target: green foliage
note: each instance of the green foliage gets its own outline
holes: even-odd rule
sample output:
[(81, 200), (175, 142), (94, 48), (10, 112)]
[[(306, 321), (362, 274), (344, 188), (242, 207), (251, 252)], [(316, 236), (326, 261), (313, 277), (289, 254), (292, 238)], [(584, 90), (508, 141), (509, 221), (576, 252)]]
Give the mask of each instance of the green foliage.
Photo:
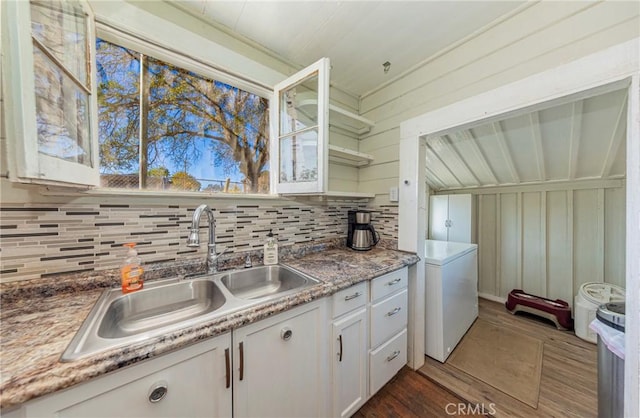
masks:
[(254, 192), (264, 188), (264, 174), (269, 162), (268, 121), (268, 100), (220, 82), (210, 80), (188, 71), (149, 57), (143, 59), (139, 53), (98, 39), (97, 46), (97, 68), (100, 81), (98, 88), (100, 139), (100, 156), (101, 170), (112, 172), (127, 172), (140, 169), (138, 159), (141, 116), (140, 93), (140, 75), (141, 61), (146, 69), (147, 83), (143, 86), (148, 102), (148, 113), (142, 116), (146, 121), (147, 167), (171, 163), (175, 166), (184, 167), (185, 174), (193, 163), (205, 157), (204, 152), (210, 153), (210, 163), (223, 168), (227, 176), (236, 170), (243, 173), (250, 190)]
[(200, 191), (201, 187), (201, 183), (196, 180), (193, 176), (183, 171), (181, 171), (174, 174), (171, 178), (171, 188), (173, 189), (193, 191)]

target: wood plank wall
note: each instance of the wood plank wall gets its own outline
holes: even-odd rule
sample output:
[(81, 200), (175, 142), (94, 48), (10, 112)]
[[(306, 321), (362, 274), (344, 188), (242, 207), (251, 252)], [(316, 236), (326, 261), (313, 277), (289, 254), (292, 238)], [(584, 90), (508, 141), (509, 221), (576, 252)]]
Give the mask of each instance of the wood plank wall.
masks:
[(588, 282), (606, 282), (625, 287), (625, 190), (623, 181), (602, 183), (598, 186), (586, 185), (581, 183), (567, 184), (560, 189), (547, 186), (509, 189), (483, 190), (477, 194), (477, 232), (479, 251), (479, 294), (495, 299), (504, 299), (512, 289), (519, 288), (534, 294), (554, 299), (559, 298), (573, 304), (573, 298), (582, 284)]
[[(483, 31), (471, 35), (450, 49), (437, 54), (395, 80), (363, 96), (360, 105), (360, 114), (377, 123), (371, 131), (360, 138), (359, 151), (374, 155), (375, 161), (370, 165), (359, 170), (359, 191), (377, 194), (374, 204), (387, 204), (389, 187), (398, 186), (400, 123), (411, 118), (493, 89), (640, 36), (640, 29), (637, 24), (640, 7), (634, 2), (534, 2), (525, 4), (515, 13)], [(526, 199), (536, 199), (528, 195)]]

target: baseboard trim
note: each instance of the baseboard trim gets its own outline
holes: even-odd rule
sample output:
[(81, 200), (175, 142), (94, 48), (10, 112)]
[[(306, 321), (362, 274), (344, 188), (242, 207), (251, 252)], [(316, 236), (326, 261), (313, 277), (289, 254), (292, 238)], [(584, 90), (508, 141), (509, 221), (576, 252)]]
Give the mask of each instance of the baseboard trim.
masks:
[(480, 293), (477, 295), (481, 298), (496, 302), (503, 303), (504, 303), (508, 300), (505, 298), (501, 297), (485, 293)]

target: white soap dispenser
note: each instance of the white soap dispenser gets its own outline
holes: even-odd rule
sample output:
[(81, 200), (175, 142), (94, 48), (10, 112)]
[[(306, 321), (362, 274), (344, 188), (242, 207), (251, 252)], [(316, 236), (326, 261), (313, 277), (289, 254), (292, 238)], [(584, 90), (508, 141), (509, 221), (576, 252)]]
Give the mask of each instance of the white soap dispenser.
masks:
[(278, 263), (278, 245), (276, 239), (270, 229), (265, 245), (264, 243), (263, 264), (266, 265), (274, 265)]

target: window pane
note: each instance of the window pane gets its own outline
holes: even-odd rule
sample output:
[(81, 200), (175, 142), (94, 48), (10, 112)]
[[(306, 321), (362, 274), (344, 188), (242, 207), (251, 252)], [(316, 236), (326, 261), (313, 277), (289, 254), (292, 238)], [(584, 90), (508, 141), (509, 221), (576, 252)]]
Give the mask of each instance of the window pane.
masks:
[[(226, 84), (206, 78), (184, 69), (98, 39), (99, 100), (101, 159), (101, 171), (104, 187), (140, 187), (139, 176), (146, 182), (146, 189), (199, 191), (208, 192), (269, 193), (268, 100)], [(146, 105), (141, 105), (139, 90), (140, 68), (144, 69), (145, 82), (143, 88)], [(146, 150), (146, 162), (138, 163), (139, 149)]]
[(318, 131), (314, 129), (282, 138), (280, 140), (280, 180), (282, 183), (297, 182), (305, 182), (317, 181), (318, 171), (318, 160), (317, 155), (318, 149), (317, 145), (318, 137)]
[(49, 1), (31, 1), (31, 7), (32, 33), (33, 37), (46, 47), (49, 52), (70, 72), (84, 85), (88, 87), (86, 17), (80, 5), (76, 2), (47, 0)]
[(91, 157), (89, 95), (83, 90), (55, 65), (38, 47), (34, 46), (35, 93), (39, 152), (68, 161), (77, 162), (91, 167)]
[(128, 49), (97, 39), (96, 54), (98, 82), (98, 111), (101, 185), (105, 187), (120, 188), (139, 188), (139, 77), (140, 71), (139, 54)]
[(317, 74), (306, 79), (299, 84), (289, 89), (282, 92), (280, 96), (280, 136), (282, 136), (308, 128), (317, 125), (318, 112), (317, 108), (318, 104), (318, 78)]

